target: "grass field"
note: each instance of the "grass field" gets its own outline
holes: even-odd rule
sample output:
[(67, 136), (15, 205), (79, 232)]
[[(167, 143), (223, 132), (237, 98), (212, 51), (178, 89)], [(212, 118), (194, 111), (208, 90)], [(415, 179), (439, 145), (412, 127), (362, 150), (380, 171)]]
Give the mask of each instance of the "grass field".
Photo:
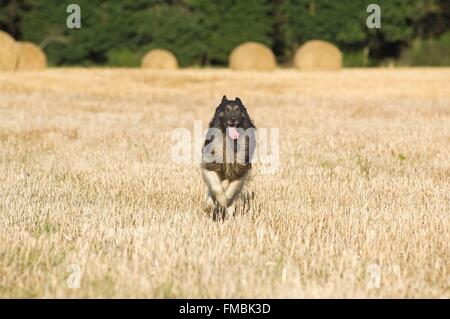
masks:
[[(287, 70), (270, 73), (233, 72), (219, 69), (165, 72), (119, 69), (50, 69), (42, 72), (0, 73), (0, 297), (369, 297), (416, 297), (449, 298), (450, 291), (450, 69), (358, 69), (332, 73), (303, 73)], [(202, 120), (205, 128), (223, 94), (241, 97), (258, 128), (280, 128), (280, 168), (275, 174), (263, 175), (256, 164), (247, 190), (256, 193), (248, 212), (222, 222), (213, 222), (203, 209), (206, 195), (198, 164), (178, 165), (171, 160), (171, 131), (181, 126), (193, 130), (194, 120)]]

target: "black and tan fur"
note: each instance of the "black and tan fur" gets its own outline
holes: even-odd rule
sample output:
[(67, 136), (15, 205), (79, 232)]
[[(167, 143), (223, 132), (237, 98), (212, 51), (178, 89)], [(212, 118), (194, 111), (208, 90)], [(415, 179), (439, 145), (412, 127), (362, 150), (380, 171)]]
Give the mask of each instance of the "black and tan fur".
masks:
[[(254, 133), (255, 127), (240, 99), (228, 100), (225, 95), (215, 111), (214, 117), (209, 124), (209, 130), (203, 147), (202, 168), (202, 175), (204, 180), (208, 187), (208, 205), (214, 206), (216, 214), (218, 210), (223, 219), (226, 213), (234, 214), (235, 206), (235, 200), (241, 191), (252, 165), (251, 161), (254, 151), (256, 143)], [(227, 129), (232, 125), (242, 133), (239, 136), (236, 140), (231, 139), (227, 133)], [(219, 136), (215, 136), (214, 132), (218, 133)]]

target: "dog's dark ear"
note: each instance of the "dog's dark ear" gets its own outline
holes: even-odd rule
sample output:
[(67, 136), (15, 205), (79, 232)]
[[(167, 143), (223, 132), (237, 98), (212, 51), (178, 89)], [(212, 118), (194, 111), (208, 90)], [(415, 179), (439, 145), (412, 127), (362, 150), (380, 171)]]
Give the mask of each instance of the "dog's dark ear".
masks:
[(240, 105), (242, 106), (243, 105), (242, 102), (239, 97), (237, 97), (235, 98), (235, 102), (236, 102)]
[(222, 99), (221, 103), (224, 103), (228, 101), (228, 100), (225, 94)]

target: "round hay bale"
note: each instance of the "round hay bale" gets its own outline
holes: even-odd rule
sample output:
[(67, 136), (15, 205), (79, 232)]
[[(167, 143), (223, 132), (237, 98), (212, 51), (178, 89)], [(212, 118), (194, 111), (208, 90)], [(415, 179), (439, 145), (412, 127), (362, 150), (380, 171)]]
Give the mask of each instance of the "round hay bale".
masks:
[(38, 46), (30, 42), (18, 42), (19, 52), (17, 66), (17, 70), (41, 70), (47, 68), (47, 59), (45, 54), (43, 50)]
[(294, 64), (296, 68), (303, 71), (320, 70), (338, 70), (342, 68), (342, 53), (336, 46), (331, 43), (325, 41), (317, 40), (311, 40), (302, 45), (296, 52), (294, 59)]
[(153, 49), (146, 54), (143, 58), (141, 64), (141, 68), (158, 69), (178, 69), (178, 63), (176, 57), (170, 52), (166, 50), (158, 49)]
[(277, 66), (275, 57), (271, 49), (262, 44), (254, 42), (246, 42), (234, 48), (230, 55), (229, 60), (229, 68), (236, 70), (249, 70), (270, 71), (275, 70)]
[(15, 70), (17, 62), (18, 54), (18, 47), (14, 39), (8, 34), (0, 30), (0, 71), (8, 71)]

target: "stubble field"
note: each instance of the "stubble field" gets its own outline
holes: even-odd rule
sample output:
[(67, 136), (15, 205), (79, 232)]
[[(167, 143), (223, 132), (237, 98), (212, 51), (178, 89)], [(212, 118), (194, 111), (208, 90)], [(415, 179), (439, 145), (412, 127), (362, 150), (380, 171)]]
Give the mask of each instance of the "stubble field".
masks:
[[(42, 72), (0, 73), (0, 297), (301, 297), (421, 297), (444, 298), (450, 295), (450, 69), (359, 69), (330, 73), (302, 73), (290, 70), (280, 70), (273, 73), (234, 72), (220, 69), (188, 70), (164, 72), (120, 69), (50, 69)], [(255, 165), (247, 191), (256, 193), (248, 211), (222, 222), (214, 222), (205, 212), (206, 191), (198, 164), (178, 165), (171, 158), (173, 129), (185, 127), (193, 132), (194, 120), (202, 120), (204, 130), (223, 94), (242, 99), (258, 128), (279, 128), (280, 166), (275, 174), (262, 174), (259, 163)]]

